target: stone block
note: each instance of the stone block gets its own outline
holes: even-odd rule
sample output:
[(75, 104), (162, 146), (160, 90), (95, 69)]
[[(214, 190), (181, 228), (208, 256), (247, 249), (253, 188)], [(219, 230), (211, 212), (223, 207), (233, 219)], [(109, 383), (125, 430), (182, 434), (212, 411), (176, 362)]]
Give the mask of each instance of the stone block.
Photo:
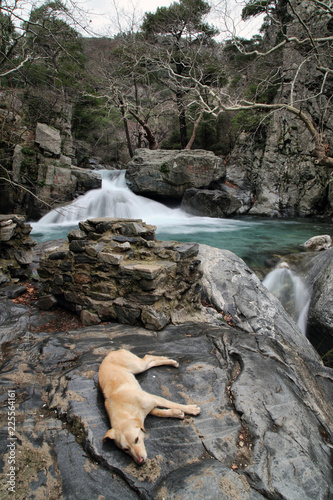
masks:
[(53, 154), (54, 155), (60, 155), (61, 151), (61, 138), (59, 130), (55, 129), (56, 128), (51, 127), (44, 123), (37, 123), (35, 137), (35, 141), (41, 148), (44, 152)]
[(44, 310), (48, 310), (50, 309), (57, 304), (57, 299), (52, 295), (45, 295), (37, 300), (36, 303), (35, 303), (38, 308)]
[(113, 265), (119, 266), (123, 260), (125, 258), (121, 255), (114, 254), (103, 252), (99, 252), (98, 255), (98, 259), (102, 262), (104, 262)]
[(141, 309), (130, 304), (122, 298), (119, 298), (114, 301), (114, 307), (117, 319), (120, 323), (133, 325), (137, 324), (140, 319), (141, 315)]
[(19, 248), (14, 251), (14, 256), (19, 265), (28, 265), (32, 263), (33, 258), (33, 254), (32, 250), (25, 251), (24, 249)]
[(5, 242), (9, 241), (14, 236), (15, 230), (17, 226), (14, 222), (10, 220), (11, 221), (7, 221), (7, 223), (0, 223), (0, 241)]
[(98, 324), (102, 321), (101, 320), (97, 314), (91, 312), (86, 310), (82, 310), (80, 314), (80, 318), (84, 326), (96, 325)]
[(146, 309), (142, 311), (141, 319), (146, 329), (151, 330), (161, 330), (169, 323), (170, 319), (164, 312), (159, 312), (153, 309)]

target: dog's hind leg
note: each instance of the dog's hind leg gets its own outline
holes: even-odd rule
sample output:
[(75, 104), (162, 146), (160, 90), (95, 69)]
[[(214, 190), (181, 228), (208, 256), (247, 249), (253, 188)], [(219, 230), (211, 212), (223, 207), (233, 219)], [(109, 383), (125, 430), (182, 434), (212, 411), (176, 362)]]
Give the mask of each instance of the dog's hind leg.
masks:
[(149, 413), (152, 415), (159, 417), (166, 417), (183, 419), (185, 415), (183, 411), (178, 409), (167, 409), (155, 408)]
[(186, 405), (178, 403), (173, 402), (161, 397), (153, 395), (151, 395), (155, 404), (155, 407), (159, 407), (173, 409), (178, 409), (182, 411), (187, 414), (194, 415), (198, 415), (201, 411), (199, 406), (195, 405)]
[(129, 362), (127, 366), (131, 370), (133, 374), (137, 374), (145, 371), (153, 367), (164, 365), (168, 365), (178, 367), (179, 363), (176, 361), (163, 356), (146, 355), (142, 358), (140, 358), (130, 352), (130, 358), (127, 354)]
[(178, 362), (172, 359), (163, 356), (145, 355), (142, 359), (146, 366), (145, 370), (147, 370), (153, 367), (157, 366), (166, 365), (170, 365), (176, 367), (180, 366)]

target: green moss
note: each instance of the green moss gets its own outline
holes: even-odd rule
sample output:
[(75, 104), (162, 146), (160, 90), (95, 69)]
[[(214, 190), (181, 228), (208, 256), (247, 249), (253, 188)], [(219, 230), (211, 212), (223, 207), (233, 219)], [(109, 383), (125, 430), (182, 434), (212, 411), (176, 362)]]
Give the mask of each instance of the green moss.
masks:
[(163, 163), (160, 168), (160, 172), (164, 173), (166, 174), (170, 172), (170, 170), (167, 165), (168, 165), (167, 163)]

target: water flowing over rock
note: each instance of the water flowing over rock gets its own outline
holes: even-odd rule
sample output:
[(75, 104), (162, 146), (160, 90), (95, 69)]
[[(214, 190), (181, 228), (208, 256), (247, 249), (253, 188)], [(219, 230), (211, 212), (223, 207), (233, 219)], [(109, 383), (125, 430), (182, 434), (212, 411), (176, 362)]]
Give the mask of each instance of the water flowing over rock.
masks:
[(322, 355), (326, 355), (332, 350), (333, 342), (333, 297), (332, 293), (333, 287), (333, 248), (316, 253), (308, 254), (303, 258), (298, 270), (302, 275), (311, 289), (311, 301), (309, 307), (308, 317), (307, 334)]
[(126, 178), (130, 187), (134, 193), (143, 195), (157, 199), (181, 199), (188, 188), (203, 188), (208, 187), (211, 182), (216, 181), (225, 176), (225, 167), (222, 159), (215, 155), (211, 152), (202, 150), (159, 150), (137, 149), (127, 167)]
[(240, 328), (250, 333), (258, 333), (269, 336), (277, 341), (287, 340), (296, 349), (302, 348), (305, 355), (313, 356), (313, 349), (309, 342), (296, 324), (286, 311), (279, 300), (270, 293), (251, 269), (239, 258), (231, 252), (217, 249), (204, 245), (200, 245), (199, 258), (201, 259), (203, 298), (219, 310), (230, 316), (235, 324)]
[(281, 303), (290, 316), (294, 319), (304, 334), (305, 332), (306, 334), (308, 310), (310, 302), (310, 292), (308, 289), (307, 285), (300, 276), (293, 272), (285, 262), (282, 262), (263, 279), (263, 284), (274, 296), (278, 298)]

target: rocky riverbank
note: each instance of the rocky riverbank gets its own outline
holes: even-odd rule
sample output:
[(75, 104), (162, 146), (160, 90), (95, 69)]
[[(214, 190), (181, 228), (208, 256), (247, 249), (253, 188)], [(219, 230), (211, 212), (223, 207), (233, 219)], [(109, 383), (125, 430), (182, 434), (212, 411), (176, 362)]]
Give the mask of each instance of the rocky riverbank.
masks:
[[(109, 499), (215, 498), (261, 499), (266, 498), (297, 500), (328, 499), (333, 495), (331, 469), (333, 414), (333, 370), (324, 366), (315, 350), (277, 300), (266, 290), (253, 272), (233, 253), (200, 245), (199, 253), (205, 320), (165, 326), (162, 330), (148, 330), (136, 325), (120, 324), (110, 320), (84, 327), (78, 317), (69, 312), (60, 314), (58, 310), (41, 311), (35, 307), (34, 287), (18, 298), (9, 298), (14, 290), (8, 291), (9, 284), (3, 285), (0, 300), (0, 324), (2, 341), (1, 374), (2, 472), (1, 498), (12, 499), (11, 480), (17, 498), (41, 498), (88, 499), (102, 497)], [(138, 377), (145, 390), (182, 402), (198, 403), (202, 409), (201, 416), (183, 421), (150, 417), (146, 419), (148, 462), (141, 468), (111, 443), (103, 444), (102, 438), (109, 424), (97, 382), (98, 367), (107, 352), (122, 346), (141, 356), (147, 353), (171, 356), (180, 362), (180, 368), (157, 367)], [(9, 421), (9, 411), (13, 411), (13, 420)]]

